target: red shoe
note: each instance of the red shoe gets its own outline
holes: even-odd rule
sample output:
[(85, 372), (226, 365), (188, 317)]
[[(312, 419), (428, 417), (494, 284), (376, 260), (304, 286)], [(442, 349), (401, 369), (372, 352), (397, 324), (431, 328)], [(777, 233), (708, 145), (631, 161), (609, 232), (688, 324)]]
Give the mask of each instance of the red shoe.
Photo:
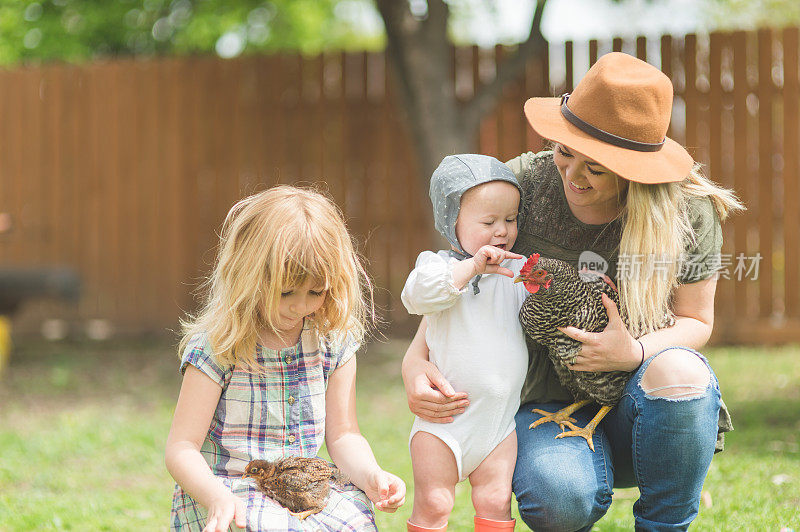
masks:
[(515, 519), (507, 520), (495, 520), (474, 516), (474, 531), (477, 532), (511, 531), (515, 529)]
[(413, 524), (409, 521), (407, 521), (407, 532), (446, 532), (447, 528), (447, 522), (443, 527), (433, 528), (425, 527)]

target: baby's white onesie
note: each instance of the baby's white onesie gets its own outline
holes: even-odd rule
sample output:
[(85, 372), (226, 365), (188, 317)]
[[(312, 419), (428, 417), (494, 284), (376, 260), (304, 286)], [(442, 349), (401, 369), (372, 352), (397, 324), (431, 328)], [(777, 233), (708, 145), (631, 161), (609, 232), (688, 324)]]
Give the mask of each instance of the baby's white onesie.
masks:
[[(431, 433), (447, 444), (454, 454), (460, 480), (466, 479), (501, 441), (515, 429), (514, 417), (520, 404), (520, 395), (528, 367), (528, 353), (518, 314), (527, 293), (522, 283), (514, 283), (512, 278), (498, 274), (483, 274), (478, 282), (479, 294), (474, 293), (472, 278), (462, 290), (457, 290), (453, 284), (452, 266), (459, 261), (444, 250), (437, 253), (426, 251), (420, 254), (402, 292), (402, 301), (410, 313), (426, 315), (428, 324), (426, 339), (430, 352), (429, 358), (457, 392), (467, 392), (470, 403), (463, 414), (455, 416), (453, 423), (439, 424), (415, 418), (409, 441), (419, 431)], [(507, 259), (500, 265), (518, 274), (526, 259)]]

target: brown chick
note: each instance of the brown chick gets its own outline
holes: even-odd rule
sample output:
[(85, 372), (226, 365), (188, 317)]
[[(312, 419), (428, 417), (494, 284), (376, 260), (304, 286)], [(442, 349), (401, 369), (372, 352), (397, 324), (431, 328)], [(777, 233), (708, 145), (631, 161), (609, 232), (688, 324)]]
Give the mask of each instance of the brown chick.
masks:
[(273, 461), (263, 460), (254, 460), (249, 463), (242, 478), (250, 477), (254, 479), (259, 489), (269, 497), (288, 509), (295, 516), (302, 519), (319, 512), (325, 507), (330, 488), (330, 482), (343, 487), (347, 481), (346, 477), (332, 464), (322, 459), (292, 456)]

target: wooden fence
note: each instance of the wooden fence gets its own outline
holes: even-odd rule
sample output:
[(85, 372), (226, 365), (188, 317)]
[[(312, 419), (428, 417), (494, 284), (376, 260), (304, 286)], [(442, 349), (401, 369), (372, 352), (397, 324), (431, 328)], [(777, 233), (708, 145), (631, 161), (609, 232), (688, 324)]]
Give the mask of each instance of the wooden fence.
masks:
[[(123, 333), (174, 329), (182, 312), (197, 308), (192, 293), (213, 262), (217, 231), (227, 210), (238, 198), (276, 183), (325, 183), (359, 238), (377, 289), (376, 299), (385, 319), (398, 331), (414, 326), (399, 301), (399, 292), (418, 252), (429, 247), (431, 217), (426, 192), (419, 185), (408, 130), (393, 90), (383, 53), (359, 53), (316, 56), (264, 56), (225, 60), (205, 57), (107, 61), (84, 66), (54, 65), (0, 72), (0, 211), (12, 214), (14, 230), (0, 236), (0, 265), (63, 265), (75, 267), (85, 282), (78, 307), (52, 302), (29, 303), (15, 322), (20, 330), (37, 328), (45, 317), (61, 318), (76, 325), (102, 317)], [(483, 122), (476, 150), (505, 159), (543, 145), (522, 117), (522, 103), (529, 96), (558, 94), (570, 90), (599, 55), (613, 49), (634, 53), (659, 67), (674, 80), (676, 95), (671, 135), (707, 165), (711, 177), (737, 191), (750, 210), (726, 224), (722, 263), (731, 278), (718, 283), (715, 340), (722, 342), (800, 341), (800, 262), (799, 117), (798, 29), (645, 39), (552, 45), (549, 64), (532, 66), (520, 81), (507, 88), (495, 112)], [(456, 48), (453, 80), (458, 96), (468, 98), (476, 86), (490, 78), (505, 50)], [(759, 252), (758, 275), (736, 267), (752, 268)]]

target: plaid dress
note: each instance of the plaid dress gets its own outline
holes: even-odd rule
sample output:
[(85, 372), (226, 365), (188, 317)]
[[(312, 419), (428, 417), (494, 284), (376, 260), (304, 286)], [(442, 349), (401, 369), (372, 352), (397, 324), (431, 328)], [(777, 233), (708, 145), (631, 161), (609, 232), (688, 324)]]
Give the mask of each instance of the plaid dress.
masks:
[[(332, 486), (328, 503), (322, 511), (301, 521), (257, 489), (253, 480), (241, 478), (246, 464), (253, 459), (275, 459), (286, 456), (316, 457), (324, 441), (325, 417), (325, 396), (329, 374), (353, 357), (358, 345), (346, 340), (335, 346), (321, 338), (311, 320), (306, 320), (298, 343), (293, 347), (275, 350), (259, 346), (256, 361), (268, 370), (264, 376), (234, 368), (217, 365), (206, 338), (199, 335), (191, 340), (183, 354), (180, 368), (183, 373), (189, 363), (220, 385), (223, 390), (201, 452), (214, 474), (247, 503), (247, 530), (259, 531), (376, 531), (372, 504), (363, 492), (350, 483), (345, 489)], [(207, 511), (176, 484), (171, 513), (171, 529), (199, 531), (205, 526)], [(237, 529), (233, 521), (230, 528)]]

